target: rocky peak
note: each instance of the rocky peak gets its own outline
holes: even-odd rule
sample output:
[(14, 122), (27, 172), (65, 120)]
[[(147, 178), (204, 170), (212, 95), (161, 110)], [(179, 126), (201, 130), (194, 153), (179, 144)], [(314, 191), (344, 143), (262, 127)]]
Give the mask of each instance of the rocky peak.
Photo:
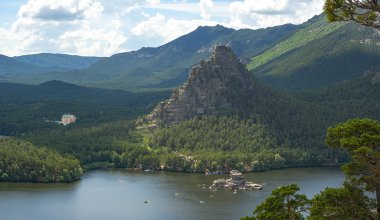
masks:
[(159, 104), (144, 120), (153, 126), (164, 123), (174, 123), (193, 118), (202, 115), (209, 115), (225, 113), (238, 113), (244, 109), (246, 110), (253, 91), (253, 81), (245, 66), (241, 64), (233, 52), (230, 47), (222, 46), (216, 46), (212, 51), (210, 59), (200, 61), (198, 65), (194, 66), (190, 71), (187, 81), (180, 87), (174, 90), (170, 99)]

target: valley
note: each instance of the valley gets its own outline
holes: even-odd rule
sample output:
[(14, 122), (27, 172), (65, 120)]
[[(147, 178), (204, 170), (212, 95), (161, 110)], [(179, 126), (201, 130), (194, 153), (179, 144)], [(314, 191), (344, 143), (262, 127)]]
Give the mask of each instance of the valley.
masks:
[[(118, 79), (127, 88), (145, 92), (131, 92), (123, 90), (114, 90), (120, 87), (115, 85), (112, 90), (86, 87), (55, 80), (33, 85), (10, 83), (1, 83), (0, 107), (2, 111), (0, 130), (1, 135), (10, 135), (31, 142), (35, 145), (48, 147), (60, 153), (75, 156), (85, 170), (101, 167), (124, 167), (146, 169), (160, 169), (187, 172), (202, 172), (206, 169), (227, 172), (232, 169), (243, 171), (260, 171), (290, 167), (319, 166), (339, 164), (348, 160), (346, 153), (325, 147), (324, 140), (327, 127), (354, 117), (364, 117), (379, 118), (379, 84), (374, 81), (378, 73), (368, 69), (366, 74), (352, 79), (351, 74), (345, 74), (344, 82), (338, 79), (335, 84), (318, 89), (311, 85), (301, 91), (289, 92), (290, 86), (284, 92), (261, 75), (259, 70), (290, 51), (306, 52), (311, 44), (332, 35), (356, 26), (352, 24), (328, 24), (321, 14), (298, 26), (286, 25), (253, 31), (229, 29), (219, 25), (214, 27), (201, 27), (190, 33), (158, 48), (143, 48), (137, 51), (114, 55), (109, 58), (92, 58), (43, 54), (15, 57), (20, 62), (47, 68), (56, 66), (64, 60), (63, 65), (71, 62), (73, 71), (82, 71), (74, 74), (78, 77), (87, 76), (95, 77), (114, 71), (131, 80), (127, 71), (140, 65), (183, 75), (190, 70), (189, 78), (181, 88), (172, 91), (165, 90), (186, 80), (172, 81), (171, 86), (144, 88), (142, 80), (126, 82)], [(192, 70), (189, 66), (207, 55), (213, 46), (224, 43), (231, 46), (210, 56), (215, 64), (204, 66), (205, 60)], [(73, 113), (79, 118), (77, 123), (64, 127), (44, 121), (60, 118), (64, 113)], [(244, 57), (254, 57), (248, 66), (253, 72), (244, 72)], [(169, 97), (172, 92), (168, 108), (155, 106)], [(86, 85), (96, 82), (108, 85), (102, 81), (81, 78)], [(184, 72), (169, 68), (174, 63), (181, 65)], [(308, 82), (319, 82), (312, 79), (314, 71), (307, 71)], [(142, 122), (157, 129), (138, 129)], [(242, 75), (238, 77), (225, 75), (239, 70)], [(174, 56), (174, 48), (180, 49), (181, 56)], [(70, 72), (66, 72), (64, 80), (70, 82)], [(175, 124), (169, 126), (165, 125), (174, 119)], [(266, 71), (267, 76), (278, 77)], [(52, 75), (59, 79), (60, 73)], [(299, 61), (311, 68), (307, 62)], [(145, 81), (150, 78), (143, 74)], [(144, 117), (153, 110), (152, 115)]]
[[(95, 37), (110, 38), (121, 43), (104, 56), (87, 56), (58, 53), (40, 53), (12, 56), (0, 55), (0, 211), (6, 219), (24, 219), (27, 212), (34, 219), (79, 219), (130, 218), (187, 219), (305, 219), (320, 219), (319, 213), (324, 213), (323, 219), (347, 219), (340, 216), (329, 218), (344, 209), (342, 216), (358, 215), (357, 219), (380, 219), (379, 157), (380, 117), (380, 33), (378, 28), (368, 27), (374, 14), (369, 13), (355, 21), (342, 19), (346, 12), (338, 16), (333, 0), (327, 0), (323, 13), (297, 24), (283, 24), (254, 29), (244, 28), (235, 29), (218, 24), (211, 26), (199, 26), (158, 46), (130, 50), (119, 45), (131, 39), (119, 37), (118, 21), (112, 20), (118, 30), (108, 34), (98, 31), (86, 40), (90, 43)], [(207, 189), (218, 176), (202, 174), (219, 174), (225, 177), (232, 169), (242, 172), (248, 181), (262, 184), (263, 191), (245, 192)], [(130, 30), (132, 42), (142, 33), (137, 26)], [(77, 32), (45, 42), (50, 45), (59, 42), (66, 36), (80, 36)], [(93, 13), (71, 20), (62, 15), (69, 26)], [(62, 21), (50, 21), (48, 17), (37, 15), (36, 20), (48, 19), (47, 24), (57, 25)], [(273, 204), (278, 204), (282, 211), (271, 217)], [(31, 203), (26, 212), (18, 213), (17, 207), (28, 205), (24, 202)], [(283, 203), (290, 199), (294, 202), (285, 211)], [(136, 8), (125, 9), (124, 13), (145, 8), (136, 4)], [(367, 1), (370, 6), (380, 11), (378, 4)], [(321, 205), (328, 205), (339, 210), (329, 213), (330, 209)], [(71, 46), (89, 45), (73, 41)], [(94, 50), (105, 45), (95, 43)], [(45, 212), (35, 211), (42, 207), (47, 207)], [(377, 192), (377, 202), (370, 196)], [(152, 32), (152, 40), (160, 32)], [(150, 16), (141, 12), (141, 16)]]

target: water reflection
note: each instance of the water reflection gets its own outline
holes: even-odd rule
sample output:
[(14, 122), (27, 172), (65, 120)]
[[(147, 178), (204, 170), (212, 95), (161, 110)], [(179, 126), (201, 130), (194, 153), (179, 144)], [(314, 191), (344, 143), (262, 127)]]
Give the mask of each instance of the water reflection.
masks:
[(303, 168), (301, 169), (290, 169), (259, 173), (244, 174), (246, 180), (264, 184), (264, 189), (260, 191), (245, 191), (221, 190), (213, 191), (208, 188), (212, 181), (219, 178), (227, 178), (227, 175), (206, 176), (199, 174), (191, 174), (160, 172), (127, 172), (123, 170), (93, 171), (87, 174), (79, 181), (73, 184), (43, 184), (21, 183), (0, 183), (0, 213), (2, 213), (2, 219), (36, 219), (40, 220), (61, 219), (79, 220), (84, 219), (197, 219), (238, 219), (242, 216), (250, 215), (254, 207), (259, 204), (270, 194), (271, 190), (279, 186), (296, 183), (301, 187), (302, 193), (306, 193), (310, 197), (326, 187), (339, 187), (344, 180), (344, 175), (336, 168)]

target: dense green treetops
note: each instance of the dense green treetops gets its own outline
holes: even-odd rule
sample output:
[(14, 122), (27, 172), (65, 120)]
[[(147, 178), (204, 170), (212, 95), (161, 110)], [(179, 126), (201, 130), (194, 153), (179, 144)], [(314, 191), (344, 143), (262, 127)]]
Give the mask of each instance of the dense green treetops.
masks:
[(253, 216), (242, 217), (241, 220), (299, 220), (303, 219), (314, 220), (366, 220), (375, 219), (376, 214), (372, 212), (373, 205), (371, 200), (358, 185), (347, 182), (345, 182), (341, 188), (329, 188), (329, 186), (311, 199), (307, 199), (306, 195), (297, 193), (300, 189), (296, 184), (280, 187), (273, 190), (270, 196), (253, 211)]
[(10, 181), (49, 182), (71, 182), (79, 179), (83, 172), (81, 167), (79, 161), (69, 156), (63, 156), (50, 149), (44, 148), (37, 148), (31, 143), (10, 138), (0, 138), (0, 181)]
[(371, 202), (369, 198), (365, 195), (362, 189), (358, 187), (347, 182), (345, 182), (341, 188), (327, 188), (319, 194), (315, 195), (315, 196), (311, 201), (310, 215), (308, 219), (313, 220), (344, 219), (350, 220), (367, 219), (372, 219), (371, 206)]
[[(241, 219), (304, 219), (319, 220), (342, 219), (380, 219), (380, 209), (379, 162), (380, 156), (379, 152), (380, 142), (380, 124), (378, 121), (369, 119), (352, 119), (328, 129), (326, 139), (326, 143), (331, 146), (341, 148), (347, 151), (352, 159), (348, 164), (343, 166), (347, 179), (341, 188), (327, 188), (315, 196), (312, 200), (308, 200), (305, 195), (299, 195), (295, 193), (300, 189), (296, 185), (292, 185), (273, 190), (271, 196), (255, 209), (252, 217), (246, 217)], [(375, 192), (375, 199), (370, 199), (364, 191)]]
[(299, 220), (304, 219), (303, 213), (308, 210), (310, 202), (304, 194), (298, 194), (299, 188), (296, 184), (291, 184), (293, 185), (284, 186), (273, 190), (271, 194), (263, 203), (256, 207), (253, 213), (254, 215), (253, 217), (249, 217), (241, 218), (241, 220)]
[(367, 189), (373, 191), (380, 190), (380, 125), (378, 121), (367, 119), (353, 119), (328, 129), (326, 140), (327, 144), (334, 147), (338, 147), (348, 151), (352, 157), (351, 162), (344, 166), (344, 170), (347, 175), (361, 182), (366, 184)]
[(375, 192), (377, 201), (377, 210), (380, 214), (380, 124), (378, 121), (369, 119), (353, 119), (328, 129), (326, 140), (326, 143), (331, 146), (340, 148), (348, 151), (352, 158), (348, 164), (343, 166), (343, 170), (351, 181), (357, 184), (363, 184), (368, 191)]

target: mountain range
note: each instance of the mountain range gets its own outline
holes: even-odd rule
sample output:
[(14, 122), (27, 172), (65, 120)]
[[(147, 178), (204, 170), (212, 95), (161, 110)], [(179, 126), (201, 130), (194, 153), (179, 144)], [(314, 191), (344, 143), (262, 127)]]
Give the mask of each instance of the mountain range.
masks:
[[(13, 57), (9, 57), (4, 55), (0, 55), (0, 81), (20, 82), (29, 83), (49, 81), (44, 79), (54, 79), (56, 75), (60, 73), (64, 73), (68, 71), (77, 70), (87, 68), (91, 65), (103, 59), (102, 57), (85, 57), (73, 55), (44, 53), (39, 54), (27, 55)], [(45, 75), (44, 76), (42, 81), (38, 80), (41, 75)]]
[[(218, 25), (214, 27), (200, 27), (190, 33), (157, 48), (141, 48), (140, 50), (117, 54), (107, 58), (101, 59), (87, 68), (85, 65), (79, 66), (77, 64), (96, 60), (96, 58), (76, 57), (78, 61), (72, 65), (71, 71), (60, 71), (63, 69), (46, 69), (46, 67), (54, 67), (45, 65), (43, 70), (41, 70), (41, 64), (48, 64), (52, 59), (43, 60), (41, 55), (32, 55), (15, 58), (18, 61), (33, 60), (25, 64), (40, 64), (36, 70), (32, 69), (25, 76), (25, 72), (15, 69), (12, 73), (1, 74), (8, 65), (6, 63), (0, 66), (0, 75), (3, 81), (26, 83), (40, 83), (51, 80), (59, 80), (83, 85), (130, 90), (161, 90), (175, 87), (183, 83), (187, 76), (189, 68), (201, 59), (208, 57), (211, 50), (215, 45), (224, 44), (230, 45), (242, 59), (249, 61), (250, 57), (254, 56), (272, 47), (284, 39), (288, 37), (297, 30), (297, 26), (289, 24), (286, 25), (256, 30), (247, 30), (249, 29), (237, 30), (231, 29)], [(81, 70), (72, 70), (80, 66)], [(64, 58), (76, 58), (72, 56)]]
[[(110, 57), (84, 57), (56, 54), (41, 54), (16, 57), (0, 56), (0, 80), (5, 82), (0, 83), (0, 113), (0, 134), (24, 137), (38, 146), (47, 146), (65, 154), (70, 154), (80, 160), (82, 164), (98, 167), (111, 163), (115, 167), (127, 167), (159, 168), (162, 163), (174, 171), (202, 172), (206, 169), (220, 170), (238, 169), (242, 171), (263, 170), (290, 167), (332, 164), (347, 160), (347, 155), (335, 149), (328, 149), (323, 141), (328, 127), (353, 117), (369, 117), (380, 120), (380, 67), (377, 61), (380, 57), (377, 48), (380, 44), (378, 32), (352, 23), (328, 23), (323, 15), (319, 15), (300, 25), (286, 25), (256, 30), (234, 30), (219, 25), (212, 27), (201, 27), (162, 46), (117, 54)], [(66, 128), (49, 122), (68, 112), (78, 115), (78, 122)], [(195, 158), (191, 163), (187, 158)]]
[(249, 69), (255, 77), (266, 84), (282, 90), (298, 91), (329, 86), (347, 80), (361, 76), (367, 71), (380, 68), (380, 64), (376, 61), (380, 58), (379, 46), (380, 42), (380, 35), (376, 30), (351, 23), (328, 23), (323, 13), (300, 25), (287, 24), (280, 26), (254, 30), (245, 29), (235, 30), (218, 25), (213, 27), (201, 27), (164, 45), (158, 47), (142, 48), (140, 50), (116, 54), (110, 57), (85, 57), (57, 54), (41, 54), (12, 57), (0, 56), (0, 81), (38, 84), (46, 81), (57, 80), (88, 86), (135, 91), (160, 90), (171, 89), (179, 86), (185, 81), (190, 67), (202, 59), (208, 57), (212, 48), (218, 45), (229, 45), (241, 60), (248, 65)]

